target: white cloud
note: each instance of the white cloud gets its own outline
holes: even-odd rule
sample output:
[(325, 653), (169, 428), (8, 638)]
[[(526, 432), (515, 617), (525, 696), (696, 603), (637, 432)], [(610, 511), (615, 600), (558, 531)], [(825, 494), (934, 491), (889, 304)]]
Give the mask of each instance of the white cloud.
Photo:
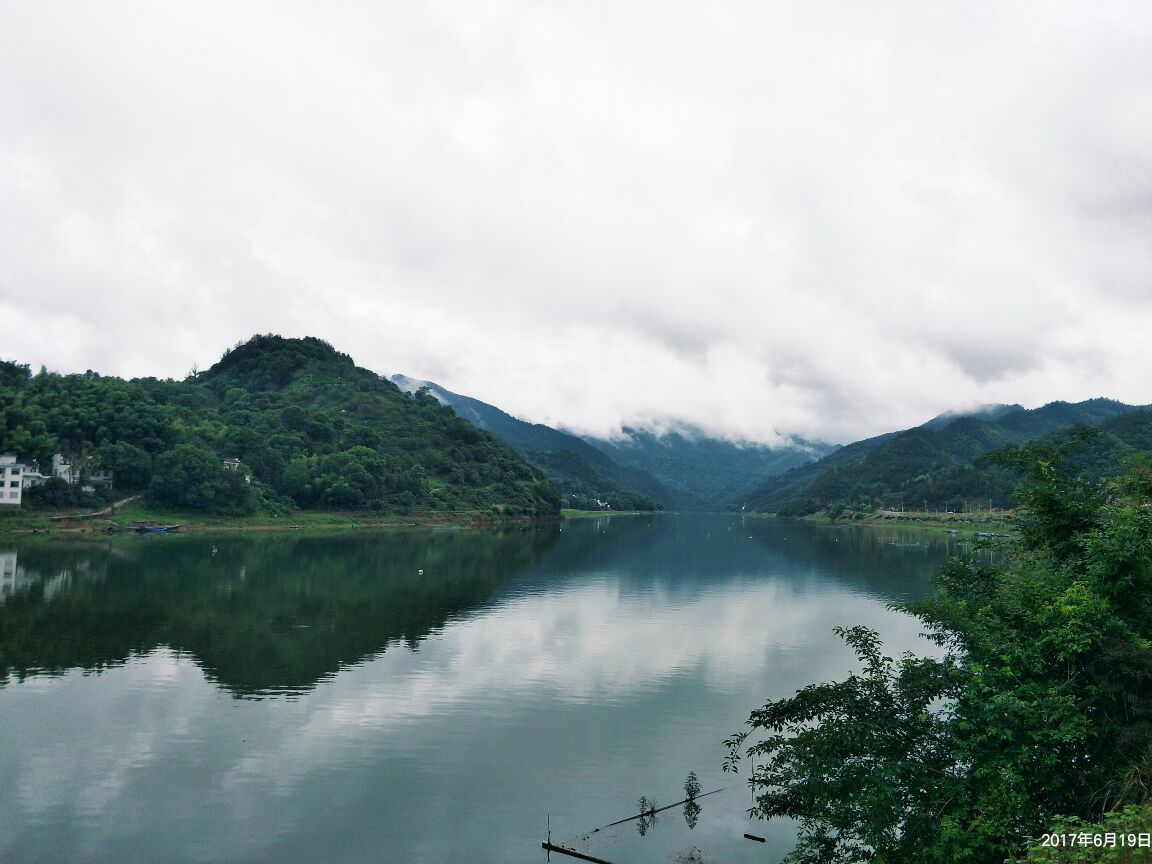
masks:
[(521, 3), (392, 5), (273, 3), (140, 4), (125, 1), (92, 7), (53, 3), (9, 5), (0, 21), (0, 307), (11, 322), (0, 355), (62, 370), (180, 376), (257, 331), (323, 337), (380, 373), (406, 371), (531, 419), (606, 433), (622, 423), (688, 421), (725, 435), (771, 440), (780, 432), (845, 440), (914, 423), (964, 401), (1040, 402), (1103, 395), (1146, 403), (1151, 264), (1146, 241), (1152, 217), (1152, 17), (1145, 4), (1075, 2), (812, 4)]

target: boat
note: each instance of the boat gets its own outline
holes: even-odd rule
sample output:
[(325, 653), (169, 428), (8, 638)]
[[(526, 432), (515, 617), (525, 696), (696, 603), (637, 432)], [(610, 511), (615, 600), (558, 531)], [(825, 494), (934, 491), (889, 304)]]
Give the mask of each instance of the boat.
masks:
[(152, 522), (139, 522), (132, 526), (130, 530), (139, 533), (170, 533), (178, 530), (182, 526), (178, 524), (159, 525)]

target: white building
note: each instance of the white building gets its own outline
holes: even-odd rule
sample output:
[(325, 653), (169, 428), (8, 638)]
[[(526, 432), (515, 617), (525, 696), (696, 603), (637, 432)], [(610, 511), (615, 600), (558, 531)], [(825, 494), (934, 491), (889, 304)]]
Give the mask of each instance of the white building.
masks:
[[(70, 484), (74, 484), (81, 481), (81, 468), (62, 454), (57, 453), (52, 456), (52, 476), (61, 479)], [(113, 472), (109, 469), (91, 469), (87, 472), (89, 484), (113, 486)], [(85, 487), (86, 491), (91, 491), (91, 487)]]
[(52, 456), (52, 476), (61, 479), (70, 484), (76, 482), (79, 478), (79, 470), (73, 467), (72, 462), (62, 454), (57, 453)]
[[(243, 467), (241, 461), (237, 458), (222, 459), (222, 466), (225, 470), (234, 471), (240, 471)], [(251, 484), (252, 480), (251, 475), (245, 472), (244, 477), (246, 483)]]
[(14, 454), (0, 454), (0, 509), (20, 509), (22, 502), (24, 465), (18, 462)]
[(22, 488), (26, 490), (34, 486), (38, 486), (50, 478), (49, 476), (40, 473), (38, 464), (34, 462), (24, 464), (24, 469), (22, 477)]

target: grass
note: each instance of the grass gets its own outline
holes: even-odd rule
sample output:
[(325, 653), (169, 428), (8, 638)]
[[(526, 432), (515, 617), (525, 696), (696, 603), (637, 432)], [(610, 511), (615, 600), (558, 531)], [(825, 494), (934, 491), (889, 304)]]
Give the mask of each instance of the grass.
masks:
[(898, 526), (902, 528), (941, 530), (968, 530), (995, 533), (1011, 533), (1013, 529), (1011, 511), (1001, 511), (986, 513), (965, 513), (945, 514), (928, 511), (907, 511), (895, 516), (875, 512), (855, 518), (831, 518), (822, 514), (809, 515), (803, 519), (819, 524)]
[(11, 533), (24, 533), (52, 531), (54, 524), (45, 513), (30, 513), (26, 511), (5, 511), (0, 513), (0, 534)]
[(561, 519), (584, 519), (623, 516), (650, 515), (658, 515), (661, 511), (632, 511), (610, 510), (596, 510), (592, 511), (564, 508), (561, 511)]
[(415, 511), (403, 514), (362, 511), (327, 512), (300, 511), (284, 514), (223, 515), (161, 509), (133, 502), (117, 509), (113, 515), (83, 519), (52, 518), (83, 512), (79, 510), (43, 511), (21, 511), (0, 513), (0, 535), (37, 533), (63, 536), (101, 533), (113, 527), (128, 529), (141, 522), (150, 522), (162, 525), (177, 524), (182, 531), (196, 531), (359, 530), (441, 525), (467, 526), (491, 524), (509, 524), (529, 520), (495, 516), (490, 509), (446, 511)]

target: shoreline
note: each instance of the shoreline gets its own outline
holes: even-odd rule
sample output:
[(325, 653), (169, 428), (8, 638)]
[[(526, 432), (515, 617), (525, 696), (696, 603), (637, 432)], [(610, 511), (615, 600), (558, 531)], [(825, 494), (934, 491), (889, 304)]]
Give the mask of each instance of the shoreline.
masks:
[(171, 534), (211, 533), (391, 530), (414, 528), (457, 528), (515, 526), (559, 522), (561, 516), (498, 516), (487, 510), (453, 511), (421, 511), (405, 514), (381, 514), (345, 511), (301, 512), (283, 515), (265, 514), (230, 516), (156, 510), (141, 506), (121, 508), (111, 515), (27, 513), (0, 516), (0, 537), (25, 538), (85, 538), (133, 534), (137, 524), (176, 525)]
[(647, 516), (660, 515), (666, 511), (609, 510), (592, 510), (588, 511), (563, 508), (560, 515), (561, 520), (575, 520), (610, 517), (635, 516)]
[[(0, 514), (0, 537), (82, 537), (133, 532), (134, 526), (143, 522), (179, 526), (172, 533), (200, 533), (391, 530), (413, 528), (457, 528), (517, 526), (578, 520), (664, 515), (664, 511), (582, 510), (562, 509), (558, 514), (546, 516), (504, 516), (492, 513), (489, 509), (461, 511), (424, 511), (384, 514), (348, 511), (299, 512), (288, 514), (262, 514), (234, 516), (165, 511), (134, 504), (116, 508), (113, 513), (63, 514), (45, 511)], [(857, 518), (831, 518), (820, 513), (802, 517), (797, 521), (826, 526), (898, 527), (916, 530), (967, 531), (1006, 534), (1011, 532), (1011, 513), (938, 515), (929, 513), (906, 512), (898, 515), (871, 514)], [(775, 514), (717, 511), (761, 519), (776, 518)]]
[[(848, 527), (852, 526), (875, 527), (897, 527), (910, 530), (961, 531), (1007, 535), (1013, 533), (1013, 514), (1010, 510), (989, 514), (957, 514), (939, 515), (931, 513), (909, 511), (898, 515), (883, 515), (875, 513), (854, 518), (832, 518), (823, 514), (814, 514), (787, 520), (831, 527)], [(773, 513), (745, 513), (744, 515), (759, 518), (778, 518)]]

